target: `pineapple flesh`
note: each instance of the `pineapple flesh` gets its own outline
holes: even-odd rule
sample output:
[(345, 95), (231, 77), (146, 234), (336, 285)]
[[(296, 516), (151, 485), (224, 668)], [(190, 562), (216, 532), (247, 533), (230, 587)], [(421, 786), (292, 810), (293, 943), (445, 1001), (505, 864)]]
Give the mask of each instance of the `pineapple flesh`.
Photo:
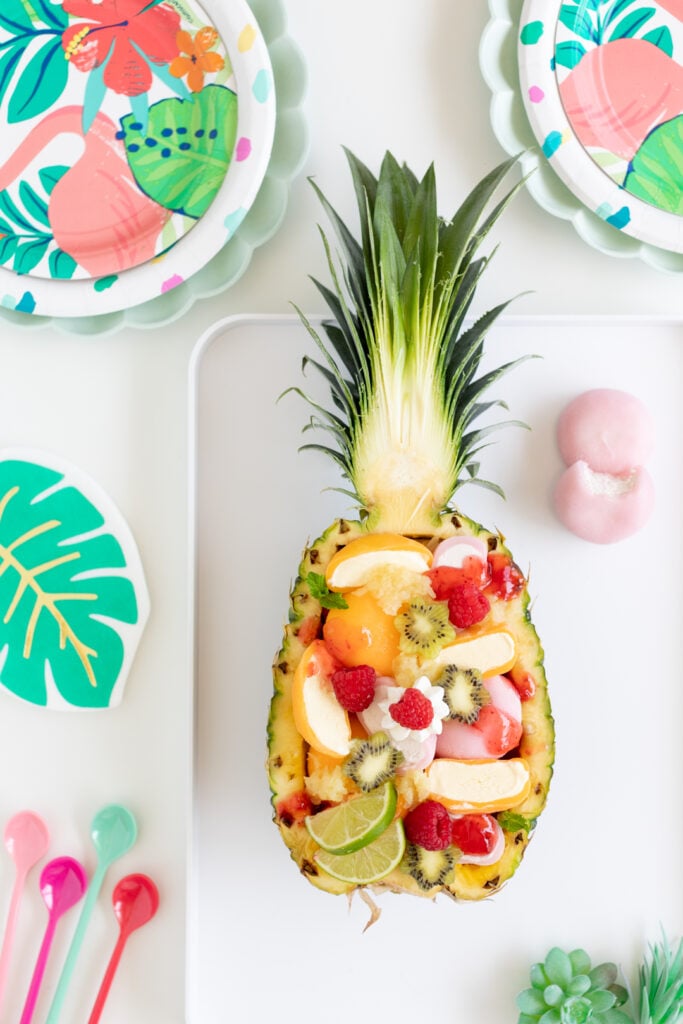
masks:
[[(450, 845), (454, 866), (429, 882), (411, 867), (409, 852), (420, 845), (409, 840), (402, 862), (367, 883), (375, 892), (387, 890), (431, 897), (441, 892), (459, 900), (481, 900), (499, 889), (516, 871), (547, 798), (554, 755), (554, 735), (541, 646), (529, 614), (527, 586), (501, 536), (473, 522), (454, 505), (453, 496), (461, 483), (474, 482), (498, 490), (495, 484), (478, 478), (478, 454), (493, 427), (472, 428), (475, 418), (502, 401), (481, 401), (482, 393), (514, 364), (479, 374), (485, 333), (506, 306), (504, 302), (471, 325), (466, 315), (489, 258), (476, 255), (480, 245), (520, 185), (516, 185), (487, 213), (495, 193), (514, 161), (500, 165), (478, 184), (449, 222), (437, 216), (433, 168), (421, 180), (387, 153), (377, 179), (354, 155), (347, 153), (359, 210), (361, 237), (357, 240), (314, 184), (342, 253), (338, 259), (322, 231), (333, 286), (316, 283), (332, 312), (323, 339), (301, 315), (321, 352), (321, 362), (311, 361), (329, 383), (332, 403), (329, 411), (315, 404), (309, 427), (329, 431), (333, 445), (307, 445), (325, 451), (341, 468), (359, 510), (357, 519), (339, 519), (305, 550), (291, 594), (282, 647), (274, 661), (274, 688), (268, 728), (268, 769), (275, 822), (295, 863), (314, 886), (336, 895), (367, 887), (363, 880), (334, 876), (317, 862), (318, 848), (305, 823), (319, 811), (357, 798), (360, 789), (344, 768), (349, 758), (303, 736), (295, 702), (297, 670), (313, 644), (325, 642), (335, 594), (324, 582), (332, 560), (361, 538), (407, 537), (420, 542), (430, 557), (450, 538), (474, 538), (489, 576), (480, 583), (488, 608), (484, 621), (452, 628), (456, 641), (476, 639), (494, 629), (512, 638), (514, 658), (499, 671), (521, 694), (521, 726), (514, 747), (492, 758), (517, 759), (528, 775), (524, 790), (498, 811), (496, 803), (460, 807), (457, 792), (444, 801), (452, 817), (483, 814), (496, 820), (499, 838), (495, 859), (482, 864)], [(389, 676), (392, 684), (409, 690), (421, 676), (438, 688), (442, 667), (433, 650), (421, 656), (392, 649), (377, 676)], [(398, 768), (392, 778), (398, 794), (396, 816), (407, 822), (413, 809), (426, 801), (439, 802), (430, 785), (429, 766)], [(368, 588), (372, 598), (389, 607), (388, 621), (407, 596), (399, 589), (393, 606), (392, 594), (404, 574), (380, 561)], [(352, 745), (367, 734), (362, 715), (348, 714)], [(436, 603), (429, 595), (429, 573), (421, 577), (420, 600)], [(490, 566), (506, 569), (505, 583), (496, 586), (490, 575)], [(362, 655), (355, 655), (339, 667), (365, 664)], [(347, 657), (334, 647), (334, 659)]]

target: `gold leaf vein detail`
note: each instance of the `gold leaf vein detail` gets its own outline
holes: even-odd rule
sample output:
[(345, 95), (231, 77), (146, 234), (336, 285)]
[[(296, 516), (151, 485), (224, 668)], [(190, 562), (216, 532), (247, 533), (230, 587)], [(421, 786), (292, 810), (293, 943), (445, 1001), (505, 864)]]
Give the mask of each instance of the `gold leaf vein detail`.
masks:
[[(68, 644), (72, 646), (82, 665), (91, 686), (95, 687), (97, 683), (91, 661), (98, 653), (81, 641), (58, 606), (61, 602), (96, 601), (98, 595), (93, 593), (49, 593), (40, 585), (39, 577), (55, 567), (80, 558), (79, 551), (71, 552), (29, 569), (23, 565), (14, 552), (30, 540), (60, 526), (60, 520), (48, 520), (25, 533), (8, 545), (0, 545), (0, 577), (10, 567), (20, 576), (17, 588), (3, 619), (4, 624), (9, 623), (23, 595), (28, 591), (32, 592), (35, 601), (27, 626), (24, 640), (23, 657), (29, 659), (40, 614), (45, 611), (52, 616), (59, 628), (59, 644), (62, 651)], [(16, 486), (7, 491), (0, 501), (0, 520), (12, 498), (20, 491)]]

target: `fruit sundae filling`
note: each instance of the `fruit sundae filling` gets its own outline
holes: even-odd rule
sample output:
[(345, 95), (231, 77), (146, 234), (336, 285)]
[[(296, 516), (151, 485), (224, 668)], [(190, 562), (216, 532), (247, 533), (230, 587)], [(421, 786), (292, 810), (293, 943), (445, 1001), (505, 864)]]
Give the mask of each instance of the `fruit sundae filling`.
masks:
[(396, 535), (368, 535), (350, 542), (333, 557), (315, 589), (323, 607), (318, 634), (303, 641), (307, 644), (296, 675), (292, 697), (295, 725), (307, 745), (305, 790), (296, 808), (282, 809), (291, 820), (304, 823), (320, 849), (314, 856), (319, 869), (346, 878), (361, 850), (379, 859), (387, 855), (387, 874), (399, 866), (423, 891), (448, 883), (458, 865), (492, 866), (505, 854), (505, 832), (496, 816), (522, 804), (530, 789), (529, 769), (518, 750), (522, 735), (522, 703), (533, 696), (535, 685), (530, 672), (515, 672), (516, 645), (499, 604), (517, 598), (526, 584), (521, 572), (505, 553), (493, 552), (477, 537), (454, 537), (438, 544), (433, 553), (426, 544)]

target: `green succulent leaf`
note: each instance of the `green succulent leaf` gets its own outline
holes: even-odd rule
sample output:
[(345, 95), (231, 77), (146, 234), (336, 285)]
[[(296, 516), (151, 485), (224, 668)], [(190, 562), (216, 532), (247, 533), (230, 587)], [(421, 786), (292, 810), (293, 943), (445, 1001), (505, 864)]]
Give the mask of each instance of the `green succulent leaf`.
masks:
[(114, 689), (125, 674), (147, 613), (144, 579), (137, 551), (124, 521), (106, 496), (73, 467), (59, 469), (7, 453), (0, 461), (0, 646), (6, 651), (0, 674), (0, 684), (23, 699), (38, 705), (102, 708), (119, 699)]
[(566, 989), (568, 995), (582, 996), (591, 988), (591, 979), (585, 974), (579, 974), (574, 976), (567, 986)]
[(594, 1012), (600, 1013), (606, 1010), (610, 1009), (616, 1005), (616, 995), (607, 989), (596, 989), (586, 993), (585, 997), (592, 1005)]
[(565, 996), (563, 989), (559, 985), (551, 984), (544, 990), (543, 997), (548, 1007), (555, 1007), (561, 1004)]
[(121, 119), (128, 161), (138, 184), (145, 193), (165, 208), (195, 218), (201, 217), (209, 207), (224, 181), (235, 145), (237, 129), (237, 95), (226, 86), (210, 85), (188, 99), (170, 98), (162, 100), (149, 107), (147, 123), (143, 124), (133, 112)]
[(608, 962), (598, 965), (590, 971), (589, 976), (591, 983), (594, 988), (607, 988), (616, 982), (618, 973), (616, 965)]
[(548, 984), (548, 979), (542, 964), (538, 963), (532, 966), (530, 973), (530, 978), (532, 986), (537, 989), (544, 991)]
[(573, 973), (572, 965), (568, 955), (562, 950), (555, 946), (547, 955), (544, 964), (546, 974), (549, 980), (554, 983), (563, 987), (569, 983), (572, 977)]
[(569, 953), (569, 956), (573, 971), (575, 975), (586, 974), (591, 970), (591, 959), (585, 950), (578, 948)]
[(517, 1006), (523, 1013), (532, 1014), (541, 1014), (545, 1012), (547, 1005), (543, 995), (539, 993), (536, 989), (531, 988), (520, 993), (517, 997)]

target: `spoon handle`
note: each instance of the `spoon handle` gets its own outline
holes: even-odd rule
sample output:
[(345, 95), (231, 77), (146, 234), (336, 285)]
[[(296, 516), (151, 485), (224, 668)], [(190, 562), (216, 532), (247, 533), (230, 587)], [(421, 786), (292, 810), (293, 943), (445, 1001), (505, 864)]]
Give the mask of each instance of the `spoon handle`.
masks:
[(7, 918), (2, 948), (0, 955), (0, 1012), (3, 1004), (11, 956), (21, 900), (26, 879), (26, 872), (17, 872), (12, 892), (10, 905)]
[(67, 953), (45, 1024), (57, 1024), (80, 950), (84, 939), (87, 928), (101, 888), (106, 870), (106, 866), (98, 864), (86, 894), (79, 919)]
[(128, 937), (126, 932), (121, 930), (103, 979), (94, 1005), (89, 1018), (87, 1024), (98, 1024), (117, 969)]
[(55, 933), (57, 917), (51, 914), (42, 942), (20, 1021), (20, 1024), (30, 1024), (34, 1013), (53, 938)]

